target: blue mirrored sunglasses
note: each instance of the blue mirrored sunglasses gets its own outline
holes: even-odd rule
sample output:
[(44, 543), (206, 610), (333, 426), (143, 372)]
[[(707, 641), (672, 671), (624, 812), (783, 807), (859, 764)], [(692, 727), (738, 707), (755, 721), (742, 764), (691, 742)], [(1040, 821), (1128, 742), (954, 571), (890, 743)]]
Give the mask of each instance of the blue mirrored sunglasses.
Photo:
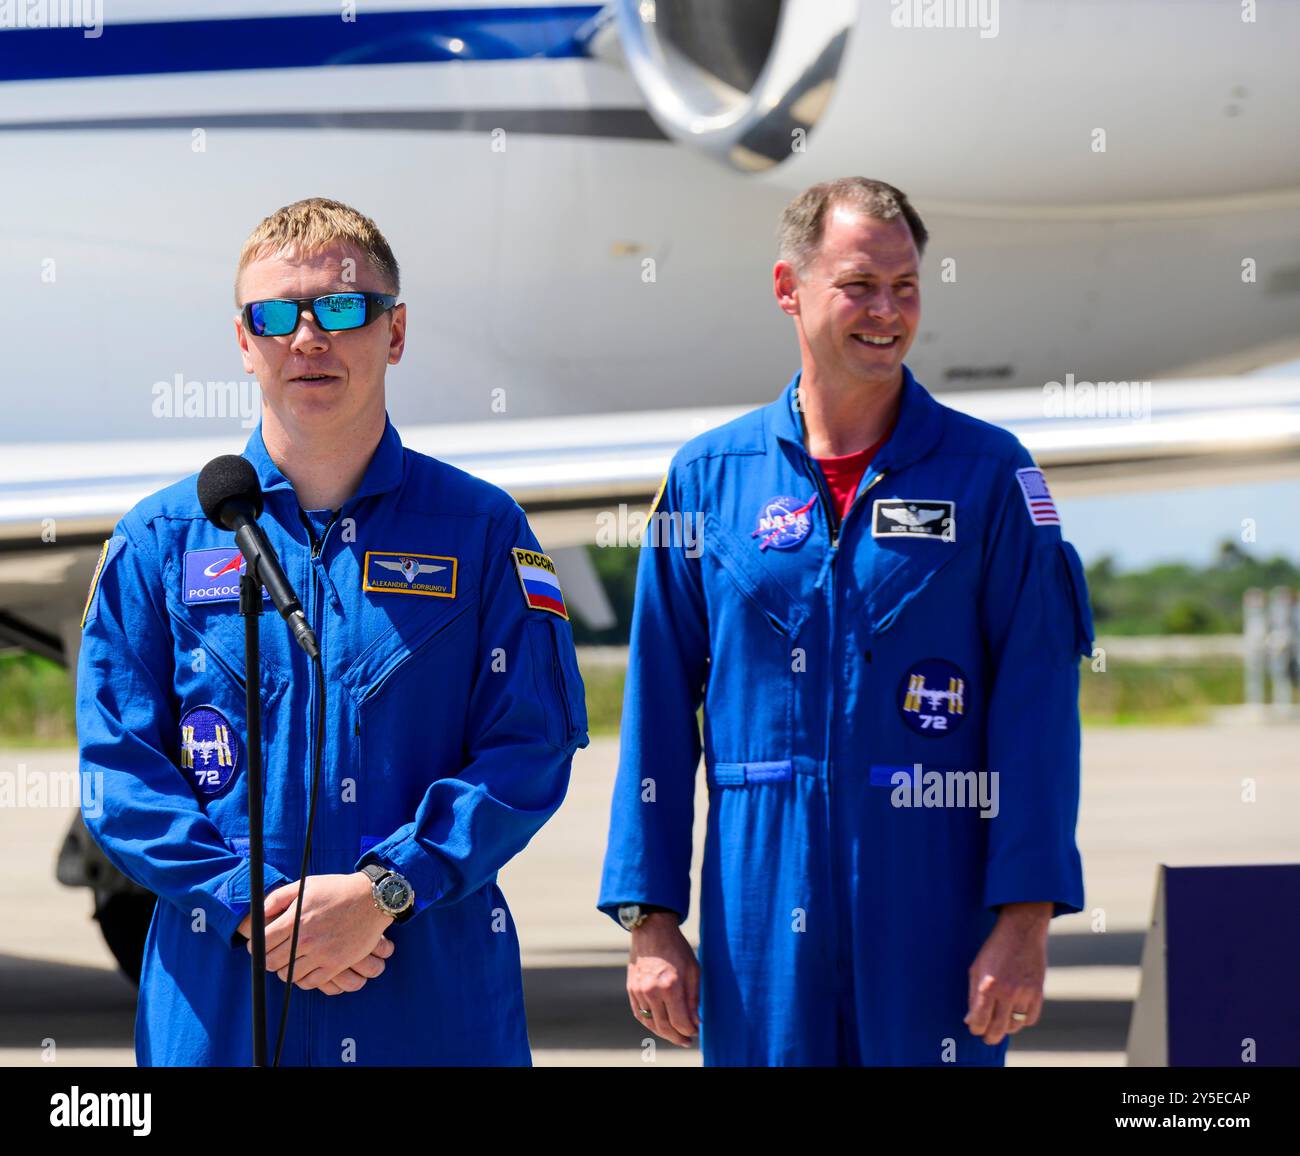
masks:
[(242, 314), (245, 326), (255, 336), (279, 336), (291, 334), (297, 329), (302, 311), (310, 307), (317, 323), (321, 329), (333, 332), (357, 329), (369, 324), (397, 304), (397, 296), (370, 292), (341, 292), (304, 299), (273, 299), (249, 302), (243, 307)]

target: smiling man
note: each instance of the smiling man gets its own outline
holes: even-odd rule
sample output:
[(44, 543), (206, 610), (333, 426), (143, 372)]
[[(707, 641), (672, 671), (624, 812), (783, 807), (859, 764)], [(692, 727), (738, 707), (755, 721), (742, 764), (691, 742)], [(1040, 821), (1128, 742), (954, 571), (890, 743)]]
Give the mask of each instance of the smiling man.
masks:
[[(688, 442), (673, 458), (656, 509), (701, 518), (700, 551), (660, 541), (641, 550), (611, 827), (599, 906), (632, 931), (627, 987), (632, 1014), (663, 1038), (684, 1046), (699, 1032), (707, 1064), (1002, 1064), (1009, 1036), (1038, 1021), (1050, 917), (1083, 908), (1082, 872), (1074, 837), (1079, 785), (1078, 657), (1090, 649), (1092, 629), (1081, 565), (1065, 540), (1043, 476), (1014, 436), (937, 403), (903, 364), (920, 322), (919, 268), (928, 233), (904, 194), (885, 183), (851, 177), (810, 187), (786, 208), (773, 280), (776, 303), (793, 320), (802, 366), (775, 402)], [(703, 752), (709, 791), (698, 960), (678, 927), (688, 910), (695, 768)]]
[[(245, 367), (262, 385), (263, 418), (244, 449), (266, 496), (261, 522), (321, 644), (324, 681), (272, 616), (261, 629), (266, 869), (262, 881), (249, 880), (243, 650), (234, 537), (205, 519), (192, 476), (145, 500), (123, 517), (106, 545), (86, 606), (78, 679), (78, 727), (83, 770), (104, 773), (103, 813), (84, 813), (93, 836), (121, 871), (159, 896), (144, 958), (136, 1025), (140, 1064), (249, 1064), (251, 902), (266, 902), (270, 1046), (285, 1003), (294, 907), (301, 891), (302, 915), (282, 1062), (290, 1065), (523, 1064), (530, 1062), (516, 932), (495, 876), (561, 804), (575, 747), (587, 744), (584, 695), (560, 585), (518, 505), (496, 487), (403, 446), (385, 411), (385, 368), (401, 360), (407, 332), (397, 261), (373, 221), (345, 205), (316, 197), (285, 207), (263, 221), (243, 245), (236, 280), (236, 335)], [(301, 868), (316, 758), (321, 762), (307, 871)]]

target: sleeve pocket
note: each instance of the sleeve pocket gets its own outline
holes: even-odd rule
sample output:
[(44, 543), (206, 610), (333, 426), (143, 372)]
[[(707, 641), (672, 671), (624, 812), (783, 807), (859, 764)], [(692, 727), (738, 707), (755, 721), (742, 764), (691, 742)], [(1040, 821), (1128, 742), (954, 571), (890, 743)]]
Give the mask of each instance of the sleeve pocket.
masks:
[(546, 618), (533, 618), (528, 621), (527, 626), (531, 642), (536, 687), (544, 710), (547, 742), (556, 749), (564, 749), (579, 739), (578, 746), (586, 745), (587, 717), (584, 685), (578, 670), (573, 645), (560, 637), (558, 623)]
[(569, 740), (580, 739), (579, 746), (587, 746), (588, 718), (585, 697), (585, 686), (577, 663), (576, 652), (571, 636), (560, 624), (558, 620), (552, 620), (550, 624), (554, 634), (559, 663), (560, 682), (566, 687), (566, 703), (571, 731)]
[(1077, 552), (1071, 543), (1061, 539), (1058, 547), (1065, 575), (1069, 606), (1073, 619), (1075, 653), (1086, 657), (1091, 654), (1094, 637), (1094, 626), (1083, 565)]

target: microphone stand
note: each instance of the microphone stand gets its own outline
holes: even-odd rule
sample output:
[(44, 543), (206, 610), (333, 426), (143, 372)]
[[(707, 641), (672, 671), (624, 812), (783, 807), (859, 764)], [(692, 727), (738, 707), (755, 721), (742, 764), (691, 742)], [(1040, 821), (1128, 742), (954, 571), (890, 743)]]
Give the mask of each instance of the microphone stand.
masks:
[(266, 1067), (266, 946), (265, 942), (263, 776), (261, 735), (259, 617), (262, 612), (261, 581), (254, 573), (245, 572), (241, 577), (239, 605), (245, 624), (245, 651), (248, 781), (250, 911), (251, 917), (252, 974), (253, 1067)]

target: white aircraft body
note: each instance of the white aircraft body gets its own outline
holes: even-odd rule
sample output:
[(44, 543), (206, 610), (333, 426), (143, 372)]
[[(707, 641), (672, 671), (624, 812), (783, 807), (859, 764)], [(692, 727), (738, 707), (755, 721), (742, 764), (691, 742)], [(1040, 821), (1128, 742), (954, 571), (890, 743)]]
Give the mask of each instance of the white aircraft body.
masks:
[(1252, 22), (1237, 5), (1198, 0), (1097, 4), (1052, 0), (943, 4), (950, 26), (927, 26), (934, 4), (851, 0), (623, 0), (609, 4), (408, 0), (356, 4), (355, 20), (330, 0), (108, 0), (94, 27), (0, 27), (0, 267), (8, 287), (0, 413), (0, 638), (69, 662), (92, 560), (113, 522), (140, 497), (243, 445), (258, 414), (255, 383), (242, 380), (232, 327), (234, 264), (242, 238), (272, 209), (306, 195), (329, 195), (357, 206), (381, 224), (401, 263), (410, 320), (406, 356), (389, 374), (389, 409), (406, 442), (505, 486), (528, 509), (541, 540), (558, 555), (571, 603), (593, 623), (609, 615), (580, 545), (593, 539), (595, 511), (646, 503), (675, 448), (695, 433), (775, 396), (799, 364), (792, 330), (770, 297), (776, 221), (788, 198), (814, 180), (852, 172), (886, 179), (909, 192), (931, 231), (922, 278), (923, 320), (907, 364), (942, 399), (1016, 431), (1063, 493), (1290, 473), (1300, 455), (1300, 383), (1245, 374), (1295, 355), (1300, 283), (1299, 3), (1263, 4)]

